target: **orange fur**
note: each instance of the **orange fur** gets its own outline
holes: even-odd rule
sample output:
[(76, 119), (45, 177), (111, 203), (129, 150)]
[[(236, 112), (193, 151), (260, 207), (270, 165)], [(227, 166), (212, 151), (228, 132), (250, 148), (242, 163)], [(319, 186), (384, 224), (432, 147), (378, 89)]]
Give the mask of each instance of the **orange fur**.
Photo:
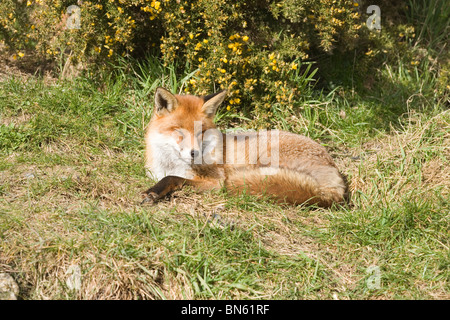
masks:
[[(279, 201), (294, 204), (308, 203), (328, 207), (335, 203), (341, 203), (346, 199), (347, 185), (332, 159), (323, 146), (306, 137), (287, 132), (279, 131), (232, 134), (220, 134), (222, 139), (215, 149), (220, 150), (222, 157), (213, 158), (214, 162), (197, 164), (181, 158), (185, 152), (181, 144), (188, 142), (187, 147), (196, 150), (201, 147), (197, 140), (208, 129), (214, 129), (213, 115), (225, 96), (224, 92), (205, 97), (174, 95), (159, 87), (155, 96), (155, 111), (146, 133), (146, 168), (160, 180), (156, 186), (147, 190), (146, 195), (152, 194), (155, 199), (159, 199), (174, 188), (179, 188), (187, 184), (201, 190), (210, 190), (224, 186), (231, 192), (236, 193), (247, 192), (254, 195), (268, 195)], [(263, 161), (274, 158), (278, 160), (276, 167)], [(202, 132), (196, 132), (195, 121), (201, 122)], [(178, 135), (180, 130), (184, 130), (183, 143)], [(169, 190), (163, 192), (157, 190)]]

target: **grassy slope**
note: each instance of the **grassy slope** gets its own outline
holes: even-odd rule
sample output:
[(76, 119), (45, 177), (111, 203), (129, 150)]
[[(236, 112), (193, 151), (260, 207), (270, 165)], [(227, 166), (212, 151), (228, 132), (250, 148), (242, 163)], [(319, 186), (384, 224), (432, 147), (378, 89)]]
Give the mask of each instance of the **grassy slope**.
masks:
[[(99, 86), (87, 80), (46, 82), (32, 78), (4, 78), (0, 84), (0, 271), (11, 273), (18, 281), (23, 299), (196, 298), (332, 299), (379, 298), (448, 298), (449, 251), (450, 113), (444, 109), (445, 100), (423, 89), (426, 80), (407, 73), (393, 73), (387, 68), (384, 73), (388, 82), (368, 96), (345, 96), (345, 91), (304, 103), (281, 127), (319, 139), (328, 146), (342, 171), (347, 174), (351, 185), (353, 206), (328, 210), (278, 206), (267, 201), (244, 196), (231, 198), (224, 192), (197, 194), (188, 190), (175, 193), (169, 200), (153, 206), (139, 206), (140, 192), (151, 185), (143, 170), (143, 131), (151, 112), (149, 94), (156, 85), (172, 83), (181, 86), (182, 82), (150, 74), (147, 79), (123, 76)], [(82, 272), (82, 286), (80, 291), (70, 290), (66, 282), (70, 265), (78, 265)], [(377, 265), (381, 276), (379, 289), (368, 285), (373, 275), (367, 269)]]

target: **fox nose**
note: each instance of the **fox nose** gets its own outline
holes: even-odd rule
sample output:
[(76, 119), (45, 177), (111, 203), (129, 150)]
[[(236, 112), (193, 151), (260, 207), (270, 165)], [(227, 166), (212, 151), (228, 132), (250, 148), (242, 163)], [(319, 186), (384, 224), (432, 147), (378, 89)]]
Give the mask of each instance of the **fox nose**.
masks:
[(191, 155), (192, 159), (196, 158), (199, 154), (199, 151), (197, 150), (193, 150), (195, 149), (191, 150)]

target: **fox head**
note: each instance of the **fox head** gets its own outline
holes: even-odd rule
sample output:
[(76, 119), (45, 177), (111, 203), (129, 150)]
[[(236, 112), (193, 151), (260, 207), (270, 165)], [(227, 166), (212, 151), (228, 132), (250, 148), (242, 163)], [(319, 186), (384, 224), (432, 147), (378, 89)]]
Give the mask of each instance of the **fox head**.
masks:
[[(161, 148), (170, 149), (178, 155), (180, 159), (192, 164), (199, 155), (205, 156), (205, 151), (216, 146), (218, 132), (213, 120), (216, 113), (217, 109), (226, 97), (227, 91), (225, 90), (205, 96), (181, 95), (175, 95), (162, 87), (158, 87), (155, 94), (153, 115), (148, 128), (146, 138), (146, 142), (152, 144), (153, 139), (153, 148)], [(159, 140), (158, 146), (154, 145), (157, 139)]]

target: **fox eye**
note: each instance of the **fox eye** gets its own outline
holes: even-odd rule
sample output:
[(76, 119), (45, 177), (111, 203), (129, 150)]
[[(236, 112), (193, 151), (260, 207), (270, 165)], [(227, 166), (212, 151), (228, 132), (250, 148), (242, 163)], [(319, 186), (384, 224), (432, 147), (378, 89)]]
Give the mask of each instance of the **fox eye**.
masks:
[(199, 132), (198, 132), (196, 136), (202, 138), (206, 135), (204, 134), (209, 130), (205, 129), (203, 130)]
[(199, 131), (196, 135), (196, 138), (202, 138), (204, 133), (204, 131), (200, 132)]
[(184, 135), (182, 131), (183, 130), (177, 129), (175, 129), (175, 136), (177, 140), (178, 143), (182, 141), (184, 139)]

